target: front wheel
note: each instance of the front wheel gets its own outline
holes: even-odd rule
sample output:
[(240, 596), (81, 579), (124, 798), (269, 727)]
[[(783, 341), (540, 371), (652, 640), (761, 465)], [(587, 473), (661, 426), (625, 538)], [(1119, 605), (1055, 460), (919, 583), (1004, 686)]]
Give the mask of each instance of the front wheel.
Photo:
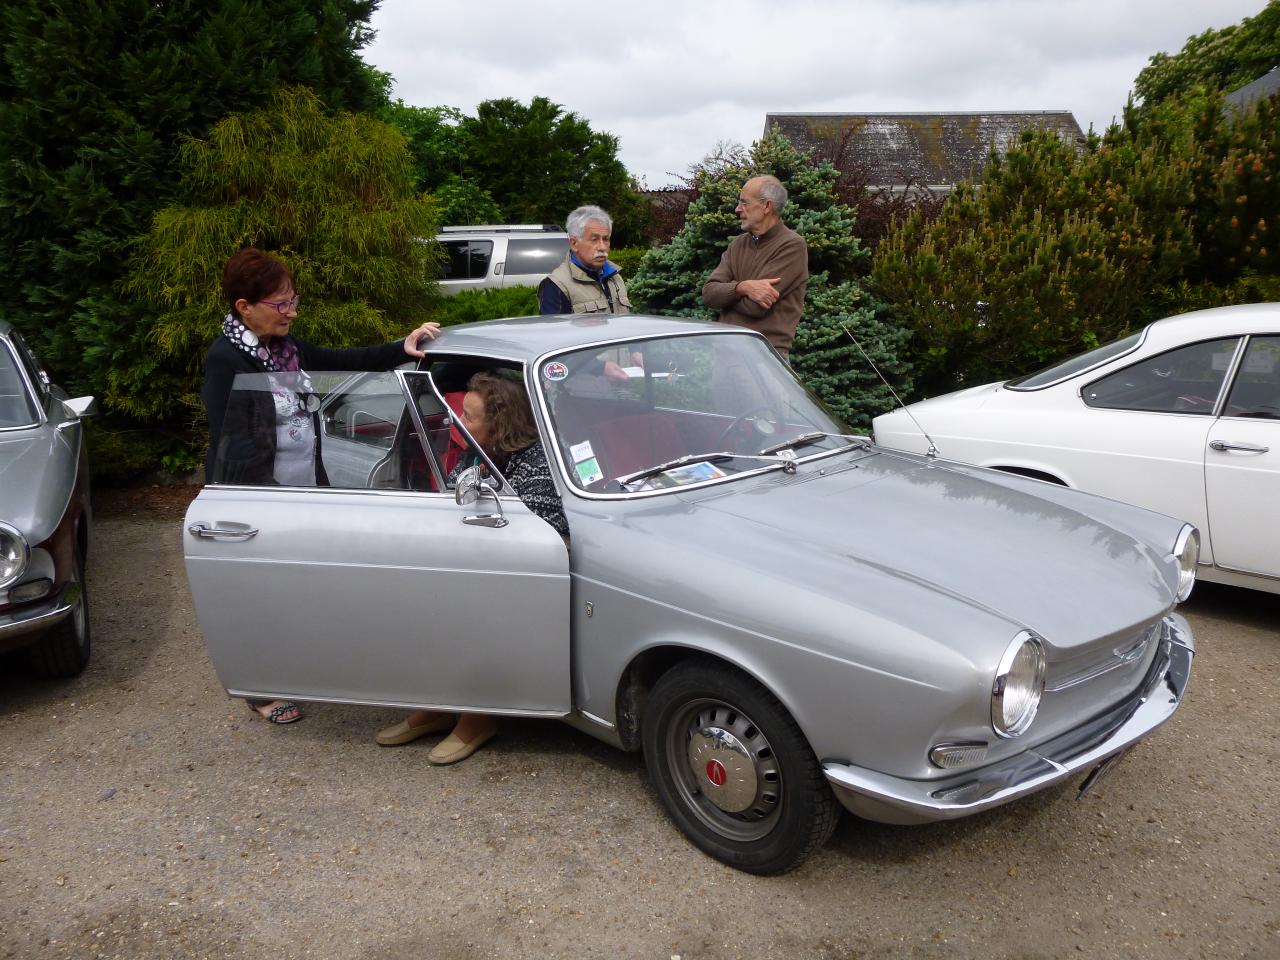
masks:
[(36, 676), (48, 679), (70, 678), (82, 672), (89, 661), (91, 645), (88, 598), (85, 586), (84, 559), (78, 546), (75, 553), (71, 580), (66, 589), (66, 595), (73, 606), (70, 614), (38, 639), (29, 649), (29, 663)]
[(839, 807), (803, 734), (779, 701), (757, 682), (722, 665), (699, 661), (678, 665), (658, 680), (646, 706), (641, 730), (648, 775), (665, 807), (683, 831), (699, 848), (730, 866), (757, 874), (779, 874), (794, 868), (828, 839), (838, 821)]

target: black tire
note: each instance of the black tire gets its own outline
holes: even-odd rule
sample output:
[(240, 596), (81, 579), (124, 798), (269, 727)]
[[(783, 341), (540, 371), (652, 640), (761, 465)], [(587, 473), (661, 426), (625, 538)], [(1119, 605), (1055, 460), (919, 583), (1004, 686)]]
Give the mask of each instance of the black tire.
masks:
[(658, 680), (645, 707), (641, 738), (649, 777), (662, 802), (686, 836), (703, 851), (732, 867), (760, 875), (779, 874), (795, 868), (832, 835), (841, 810), (806, 739), (783, 705), (756, 681), (722, 664), (698, 660), (677, 665)]
[(44, 634), (28, 649), (29, 666), (37, 676), (47, 679), (73, 678), (84, 670), (90, 659), (91, 641), (88, 598), (84, 573), (84, 559), (78, 546), (75, 551), (71, 587), (76, 593), (71, 614)]

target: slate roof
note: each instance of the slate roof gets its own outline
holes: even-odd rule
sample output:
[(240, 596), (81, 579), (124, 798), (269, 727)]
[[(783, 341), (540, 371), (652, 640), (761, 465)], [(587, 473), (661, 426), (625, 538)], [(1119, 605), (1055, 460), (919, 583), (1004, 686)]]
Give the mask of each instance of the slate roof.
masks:
[(1280, 93), (1280, 67), (1276, 67), (1253, 82), (1227, 94), (1224, 98), (1226, 108), (1244, 112), (1254, 100), (1266, 98)]
[(910, 182), (935, 187), (947, 187), (961, 180), (976, 180), (993, 148), (1003, 154), (1024, 128), (1032, 127), (1053, 130), (1062, 140), (1082, 146), (1085, 137), (1070, 111), (1040, 111), (1036, 112), (880, 113), (768, 113), (765, 120), (766, 134), (775, 124), (792, 143), (802, 150), (819, 149), (826, 157), (834, 157), (844, 136), (849, 133), (846, 163), (866, 163), (870, 169), (869, 183), (885, 186)]

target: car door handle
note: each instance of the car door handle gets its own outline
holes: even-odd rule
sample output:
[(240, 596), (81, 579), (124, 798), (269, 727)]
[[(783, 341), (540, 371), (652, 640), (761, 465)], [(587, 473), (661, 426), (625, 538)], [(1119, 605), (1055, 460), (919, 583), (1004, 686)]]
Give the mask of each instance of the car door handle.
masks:
[(1269, 452), (1269, 447), (1246, 443), (1235, 443), (1215, 440), (1210, 442), (1209, 447), (1216, 451), (1239, 451), (1253, 453), (1265, 453)]
[(463, 524), (497, 528), (501, 528), (506, 526), (510, 522), (501, 514), (482, 514), (463, 517)]
[(234, 527), (211, 526), (203, 522), (195, 522), (188, 527), (188, 532), (196, 537), (228, 541), (245, 541), (255, 536), (259, 531), (255, 528), (251, 528), (244, 525), (238, 525)]

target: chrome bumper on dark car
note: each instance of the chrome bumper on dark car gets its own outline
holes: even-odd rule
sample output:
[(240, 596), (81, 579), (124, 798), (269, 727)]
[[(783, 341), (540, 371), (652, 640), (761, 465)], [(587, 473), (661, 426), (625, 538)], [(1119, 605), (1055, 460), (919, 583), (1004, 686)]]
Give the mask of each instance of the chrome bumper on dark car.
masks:
[(1068, 732), (1001, 762), (941, 779), (928, 781), (904, 779), (841, 763), (824, 763), (824, 773), (842, 804), (854, 814), (873, 821), (908, 824), (959, 818), (1010, 802), (1091, 767), (1129, 747), (1167, 720), (1177, 710), (1187, 687), (1194, 650), (1194, 639), (1184, 618), (1172, 614), (1163, 621), (1160, 649), (1140, 688), (1122, 704)]
[(45, 631), (65, 619), (72, 613), (75, 598), (68, 596), (65, 588), (60, 595), (41, 602), (26, 604), (0, 613), (0, 650), (25, 645), (18, 642), (18, 638)]

